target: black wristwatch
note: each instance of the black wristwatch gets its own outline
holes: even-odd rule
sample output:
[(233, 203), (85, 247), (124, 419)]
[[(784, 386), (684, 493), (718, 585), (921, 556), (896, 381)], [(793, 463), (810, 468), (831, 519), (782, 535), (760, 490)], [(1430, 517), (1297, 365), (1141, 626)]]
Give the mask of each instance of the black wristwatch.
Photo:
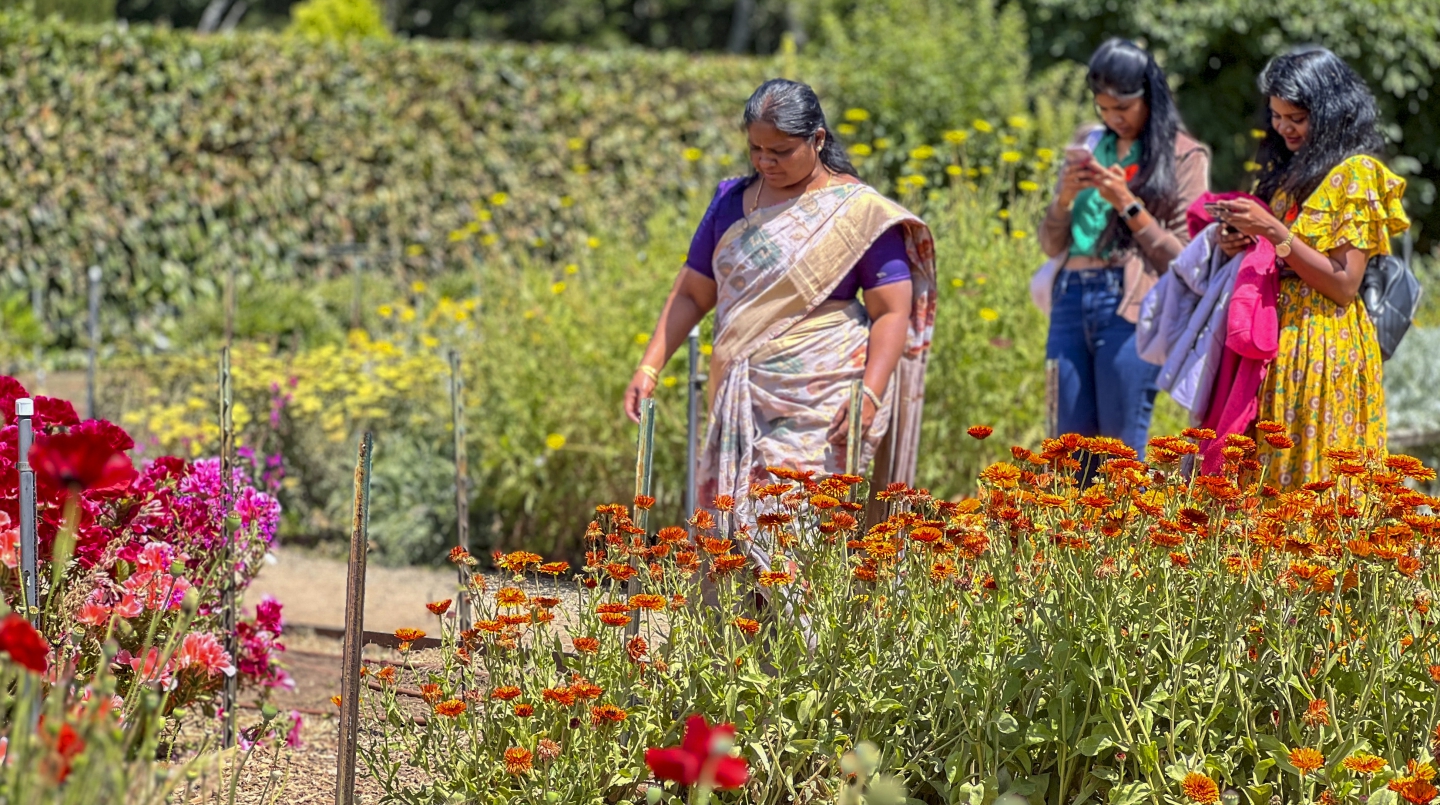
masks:
[(1129, 205), (1119, 212), (1119, 216), (1122, 221), (1127, 221), (1139, 215), (1145, 208), (1140, 200), (1136, 199)]

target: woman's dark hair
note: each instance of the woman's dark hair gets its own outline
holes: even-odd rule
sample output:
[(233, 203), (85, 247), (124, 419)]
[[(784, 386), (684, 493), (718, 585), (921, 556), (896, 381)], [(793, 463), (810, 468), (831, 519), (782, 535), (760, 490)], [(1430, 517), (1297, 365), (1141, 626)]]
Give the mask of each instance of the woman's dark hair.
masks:
[[(1141, 149), (1137, 172), (1128, 183), (1132, 191), (1157, 218), (1169, 217), (1176, 203), (1175, 140), (1183, 125), (1163, 72), (1151, 54), (1134, 43), (1120, 38), (1113, 38), (1103, 43), (1093, 54), (1088, 64), (1087, 83), (1093, 94), (1109, 94), (1119, 99), (1143, 98), (1149, 110), (1148, 119), (1138, 139)], [(1113, 216), (1100, 242), (1111, 248), (1124, 249), (1132, 245), (1133, 238), (1128, 226)]]
[[(1378, 127), (1376, 101), (1365, 82), (1348, 64), (1327, 49), (1309, 46), (1271, 59), (1258, 79), (1259, 89), (1265, 98), (1266, 132), (1260, 143), (1255, 161), (1261, 166), (1257, 184), (1257, 195), (1268, 201), (1280, 190), (1296, 205), (1303, 204), (1335, 166), (1357, 154), (1379, 155), (1385, 144)], [(1308, 136), (1298, 151), (1291, 152), (1270, 121), (1269, 98), (1276, 97), (1307, 111), (1309, 118)]]
[(819, 161), (833, 173), (858, 176), (836, 134), (828, 126), (818, 98), (811, 87), (805, 84), (784, 79), (773, 79), (764, 83), (754, 92), (745, 105), (742, 127), (746, 128), (757, 122), (769, 123), (785, 135), (811, 140), (823, 129), (826, 133), (825, 141), (819, 153)]

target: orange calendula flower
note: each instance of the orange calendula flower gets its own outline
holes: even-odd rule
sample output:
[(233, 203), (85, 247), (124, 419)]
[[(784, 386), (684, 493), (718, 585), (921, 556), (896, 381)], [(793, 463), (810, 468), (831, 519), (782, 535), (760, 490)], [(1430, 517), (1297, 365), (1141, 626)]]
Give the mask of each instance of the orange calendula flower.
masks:
[(391, 666), (386, 666), (376, 673), (376, 678), (387, 683), (392, 682), (395, 680), (397, 673), (395, 668)]
[(522, 695), (521, 689), (516, 686), (500, 686), (493, 689), (490, 693), (490, 698), (495, 700), (504, 701), (510, 701), (517, 698)]
[(628, 625), (631, 621), (631, 616), (623, 613), (601, 613), (600, 619), (605, 625), (618, 628)]
[(612, 724), (617, 724), (625, 721), (628, 715), (624, 709), (612, 704), (606, 704), (591, 708), (592, 726), (597, 728)]
[(1427, 780), (1415, 779), (1407, 782), (1397, 791), (1403, 799), (1411, 805), (1428, 805), (1440, 794), (1440, 790)]
[(860, 565), (855, 568), (853, 572), (853, 576), (856, 580), (874, 584), (878, 579), (877, 569), (869, 565)]
[(734, 572), (744, 568), (748, 565), (748, 561), (745, 556), (736, 554), (724, 554), (713, 558), (712, 563), (713, 572), (717, 575), (722, 575)]
[(331, 695), (330, 700), (337, 708), (342, 706), (342, 697), (339, 695)]
[(735, 506), (735, 499), (729, 495), (719, 495), (714, 499), (713, 508), (721, 512), (732, 512)]
[(565, 561), (555, 561), (542, 564), (536, 570), (543, 574), (553, 576), (559, 576), (569, 571), (570, 567), (569, 563)]
[(1191, 563), (1190, 557), (1184, 553), (1173, 552), (1168, 555), (1173, 566), (1183, 568), (1189, 567)]
[(1011, 464), (1001, 462), (992, 464), (981, 472), (980, 479), (998, 488), (1007, 489), (1014, 488), (1020, 479), (1021, 475), (1020, 469)]
[(648, 510), (653, 507), (656, 501), (654, 497), (646, 495), (636, 495), (633, 501), (635, 508), (642, 510)]
[(1342, 760), (1342, 766), (1352, 773), (1361, 775), (1372, 776), (1387, 767), (1386, 759), (1375, 755), (1360, 752)]
[(536, 752), (537, 756), (543, 761), (549, 761), (553, 760), (559, 756), (561, 752), (561, 747), (559, 743), (549, 738), (543, 738), (538, 741)]
[(519, 703), (514, 706), (512, 713), (517, 717), (522, 718), (528, 718), (534, 715), (535, 709), (533, 705), (526, 703)]
[(1291, 448), (1295, 445), (1293, 441), (1288, 435), (1277, 433), (1271, 433), (1264, 437), (1267, 444), (1274, 448), (1281, 450), (1286, 450)]
[(445, 614), (449, 609), (452, 603), (452, 599), (445, 599), (441, 601), (428, 603), (426, 605), (427, 609), (437, 616)]
[(533, 756), (530, 751), (521, 747), (511, 747), (505, 750), (503, 757), (506, 773), (517, 776), (522, 776), (530, 773), (533, 768)]
[(427, 683), (420, 686), (421, 699), (432, 705), (440, 701), (443, 696), (442, 688), (437, 684)]
[(967, 429), (967, 433), (973, 438), (979, 440), (984, 440), (993, 434), (993, 428), (985, 425), (974, 425)]
[(498, 605), (505, 607), (516, 607), (524, 605), (528, 599), (526, 594), (518, 588), (514, 587), (503, 587), (495, 592), (495, 600)]
[(1207, 775), (1195, 772), (1189, 772), (1183, 779), (1181, 783), (1182, 791), (1191, 801), (1200, 805), (1210, 805), (1219, 801), (1219, 791), (1217, 783)]
[(1313, 728), (1328, 725), (1330, 721), (1328, 700), (1323, 699), (1310, 701), (1305, 713), (1301, 717), (1303, 722), (1308, 726)]
[(809, 502), (811, 506), (819, 510), (828, 510), (836, 507), (840, 505), (840, 501), (836, 498), (832, 496), (823, 494), (817, 494), (810, 497)]
[(763, 586), (782, 586), (790, 584), (794, 581), (793, 575), (787, 572), (781, 571), (761, 571), (757, 582)]
[(685, 542), (688, 538), (689, 534), (685, 529), (678, 526), (668, 526), (660, 529), (656, 534), (656, 538), (657, 542), (663, 545), (671, 545)]
[(598, 652), (600, 646), (598, 638), (587, 636), (574, 638), (573, 644), (576, 651), (582, 653), (594, 653)]
[(740, 617), (736, 617), (732, 622), (735, 627), (747, 635), (754, 635), (758, 633), (760, 629), (760, 625), (758, 621), (752, 619)]
[(568, 688), (548, 688), (542, 691), (542, 700), (551, 703), (564, 707), (568, 707), (574, 705), (578, 698), (574, 692)]
[(1284, 425), (1275, 421), (1265, 420), (1257, 423), (1255, 427), (1258, 432), (1268, 434), (1283, 433), (1285, 429)]
[(393, 633), (397, 640), (408, 643), (413, 642), (422, 638), (426, 635), (425, 631), (413, 628), (402, 628), (397, 630)]
[(537, 596), (531, 598), (531, 603), (543, 609), (551, 609), (557, 606), (561, 603), (561, 599), (555, 597), (545, 596)]
[(627, 581), (634, 577), (637, 573), (636, 568), (624, 563), (614, 562), (605, 565), (605, 572), (613, 579), (619, 581)]
[(1303, 775), (1308, 775), (1323, 767), (1325, 763), (1324, 757), (1318, 750), (1308, 747), (1303, 747), (1290, 750), (1288, 757), (1290, 763)]
[(572, 684), (570, 689), (580, 701), (592, 701), (599, 698), (603, 694), (603, 690), (600, 686), (583, 679)]
[(653, 611), (659, 611), (664, 609), (666, 605), (666, 600), (663, 595), (653, 594), (638, 594), (629, 597), (628, 604), (631, 609), (641, 609)]
[(455, 564), (460, 565), (473, 566), (479, 563), (464, 547), (457, 546), (451, 549), (449, 556), (449, 561)]
[(439, 715), (451, 718), (457, 717), (467, 709), (467, 705), (462, 701), (455, 698), (434, 704), (434, 712)]
[(518, 573), (531, 566), (538, 565), (542, 562), (542, 557), (535, 553), (524, 551), (518, 551), (503, 555), (496, 561), (499, 567), (513, 573)]
[(648, 652), (648, 642), (642, 637), (637, 635), (626, 642), (626, 650), (628, 655), (632, 662), (638, 663), (642, 661)]
[(595, 610), (598, 614), (606, 614), (623, 613), (627, 612), (631, 609), (631, 605), (624, 602), (616, 601), (602, 602), (596, 605)]

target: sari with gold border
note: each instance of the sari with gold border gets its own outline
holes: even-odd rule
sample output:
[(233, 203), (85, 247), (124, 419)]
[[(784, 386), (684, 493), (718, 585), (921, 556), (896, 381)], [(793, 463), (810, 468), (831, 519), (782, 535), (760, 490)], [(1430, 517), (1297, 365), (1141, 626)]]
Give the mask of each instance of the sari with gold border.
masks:
[(769, 482), (768, 465), (832, 475), (844, 471), (845, 451), (826, 442), (826, 431), (838, 408), (847, 402), (851, 382), (864, 376), (870, 322), (860, 301), (828, 298), (880, 235), (896, 225), (903, 229), (913, 291), (905, 348), (875, 420), (864, 436), (861, 467), (875, 463), (870, 476), (875, 490), (894, 482), (914, 482), (926, 365), (935, 316), (935, 265), (933, 240), (925, 223), (898, 204), (864, 184), (846, 184), (808, 192), (789, 202), (759, 210), (734, 223), (718, 240), (713, 263), (717, 288), (715, 336), (708, 390), (710, 416), (697, 475), (699, 499), (707, 503), (722, 494), (739, 500), (738, 521), (754, 521), (746, 502), (751, 483)]

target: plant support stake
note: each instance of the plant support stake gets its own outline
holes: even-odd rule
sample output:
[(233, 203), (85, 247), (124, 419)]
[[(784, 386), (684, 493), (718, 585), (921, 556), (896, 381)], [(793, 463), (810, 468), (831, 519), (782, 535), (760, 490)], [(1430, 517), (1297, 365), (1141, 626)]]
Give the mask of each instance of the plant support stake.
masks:
[(338, 805), (354, 805), (358, 732), (358, 702), (360, 689), (361, 653), (364, 642), (363, 616), (368, 542), (368, 527), (373, 446), (373, 433), (366, 431), (361, 441), (354, 479), (353, 521), (348, 568), (344, 639), (342, 653), (342, 680), (339, 733), (340, 743), (337, 755), (337, 789), (335, 801)]
[(848, 431), (846, 445), (846, 474), (853, 475), (859, 474), (863, 443), (862, 424), (864, 393), (863, 382), (856, 380), (851, 383), (849, 404)]
[(698, 507), (697, 494), (697, 469), (698, 453), (700, 392), (705, 378), (699, 371), (699, 325), (693, 327), (688, 337), (689, 373), (687, 409), (687, 453), (684, 515), (687, 521)]
[[(218, 384), (219, 384), (221, 440), (220, 449), (220, 467), (222, 479), (222, 511), (223, 547), (221, 569), (222, 613), (226, 638), (226, 649), (231, 657), (237, 657), (236, 625), (237, 621), (234, 563), (235, 553), (233, 544), (237, 529), (232, 510), (234, 503), (233, 474), (234, 435), (233, 430), (233, 396), (230, 357), (230, 346), (221, 348)], [(238, 705), (238, 676), (233, 674), (226, 677), (223, 693), (225, 720), (223, 744), (226, 748), (234, 746), (236, 740)]]
[[(639, 433), (637, 447), (635, 496), (650, 496), (652, 487), (655, 418), (655, 402), (652, 397), (641, 400)], [(648, 510), (637, 505), (633, 509), (633, 524), (643, 533), (638, 537), (648, 541)], [(638, 575), (627, 582), (627, 594), (633, 596), (640, 592), (640, 581)], [(627, 625), (627, 636), (633, 637), (639, 632), (639, 620), (638, 616)], [(632, 568), (637, 562), (632, 558)]]
[(33, 439), (33, 422), (34, 404), (32, 398), (20, 398), (15, 401), (15, 412), (17, 417), (19, 454), (16, 467), (19, 475), (22, 590), (25, 613), (33, 625), (39, 626), (38, 581), (38, 558), (36, 520), (36, 492), (34, 471), (29, 462), (28, 458)]
[(100, 339), (99, 312), (101, 297), (101, 285), (102, 273), (99, 265), (88, 268), (89, 285), (88, 290), (88, 333), (89, 337), (87, 371), (87, 419), (97, 419), (96, 392), (96, 382), (98, 351)]
[(1045, 369), (1046, 431), (1049, 438), (1055, 438), (1059, 437), (1058, 415), (1059, 393), (1059, 364), (1057, 359), (1052, 358), (1045, 361)]
[[(468, 475), (462, 395), (463, 390), (458, 351), (451, 349), (448, 354), (450, 369), (450, 384), (455, 464), (455, 503), (457, 523), (456, 543), (459, 549), (469, 552)], [(469, 567), (462, 563), (457, 565), (458, 581), (459, 585), (457, 615), (462, 628), (467, 628), (471, 621), (471, 610), (468, 591)]]

